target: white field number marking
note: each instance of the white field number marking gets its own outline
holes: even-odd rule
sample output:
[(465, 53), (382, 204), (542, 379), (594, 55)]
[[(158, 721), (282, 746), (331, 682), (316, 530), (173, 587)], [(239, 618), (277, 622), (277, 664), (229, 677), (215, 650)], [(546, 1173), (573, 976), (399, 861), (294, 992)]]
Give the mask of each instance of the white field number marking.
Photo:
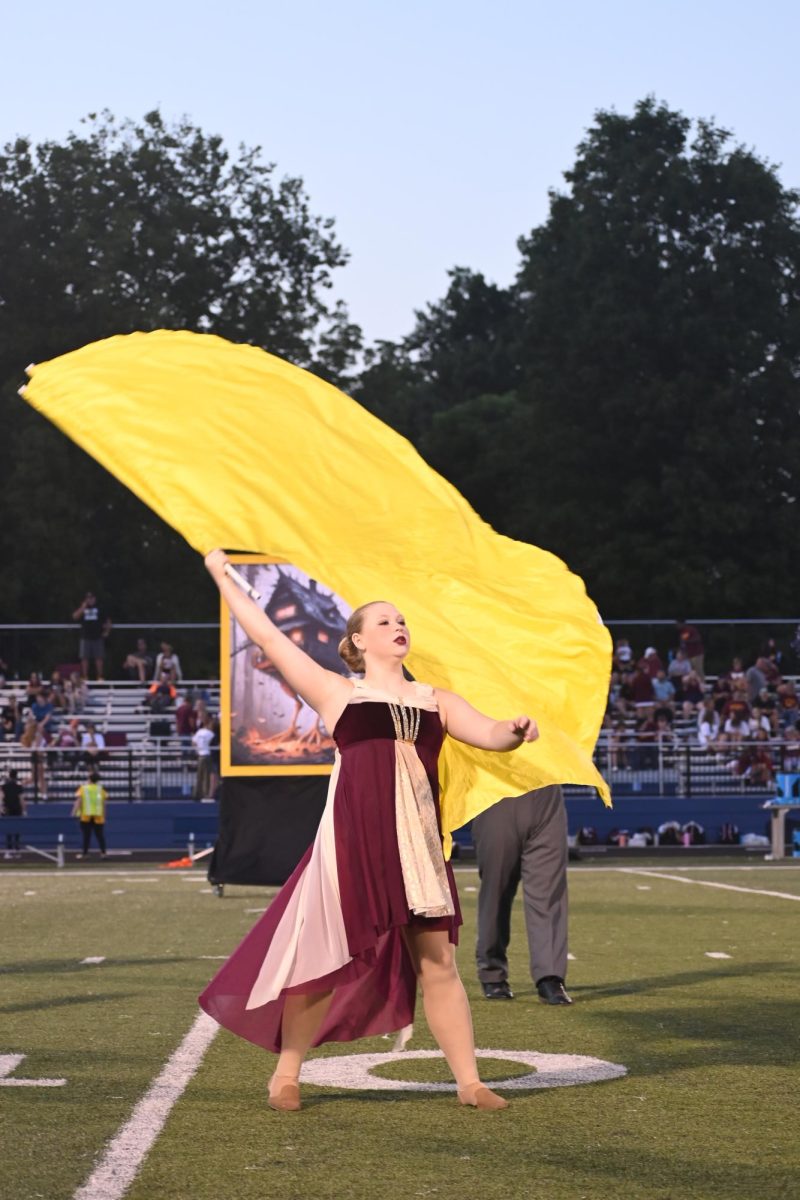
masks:
[[(304, 1063), (300, 1077), (302, 1082), (323, 1086), (360, 1090), (391, 1090), (451, 1092), (456, 1090), (456, 1084), (448, 1082), (422, 1082), (393, 1079), (372, 1075), (373, 1068), (387, 1064), (403, 1063), (417, 1059), (443, 1059), (441, 1051), (420, 1050), (371, 1054), (361, 1054), (315, 1058)], [(619, 1078), (628, 1072), (624, 1065), (582, 1055), (561, 1055), (501, 1049), (483, 1049), (475, 1051), (478, 1058), (503, 1059), (528, 1066), (533, 1069), (524, 1075), (492, 1082), (497, 1088), (521, 1090), (573, 1086)]]
[(67, 1081), (63, 1078), (43, 1078), (39, 1079), (9, 1078), (12, 1072), (22, 1063), (26, 1056), (22, 1054), (0, 1055), (0, 1087), (57, 1087), (65, 1085)]

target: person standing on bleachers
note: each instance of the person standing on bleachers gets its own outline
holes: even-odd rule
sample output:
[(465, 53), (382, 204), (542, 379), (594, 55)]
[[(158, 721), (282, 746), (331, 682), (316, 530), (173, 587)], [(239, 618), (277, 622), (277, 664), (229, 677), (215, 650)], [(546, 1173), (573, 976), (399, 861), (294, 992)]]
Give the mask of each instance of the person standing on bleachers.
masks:
[(93, 830), (102, 856), (106, 858), (107, 850), (105, 836), (106, 807), (108, 798), (106, 790), (100, 782), (98, 773), (92, 769), (89, 774), (88, 782), (81, 785), (76, 792), (76, 798), (71, 815), (78, 817), (82, 836), (82, 851), (78, 857), (84, 859), (88, 857), (91, 835)]
[(184, 694), (178, 693), (175, 698), (176, 705), (175, 716), (175, 724), (176, 732), (180, 740), (183, 754), (187, 758), (192, 744), (192, 737), (198, 727), (198, 723), (193, 704)]
[(194, 794), (194, 800), (200, 800), (211, 798), (212, 770), (211, 748), (215, 737), (213, 720), (209, 716), (204, 718), (203, 722), (193, 735), (192, 739), (198, 758)]
[(110, 616), (101, 612), (95, 594), (89, 591), (73, 614), (73, 620), (80, 622), (80, 636), (79, 651), (83, 679), (89, 679), (90, 660), (94, 662), (97, 681), (104, 680), (104, 664), (106, 640), (112, 628)]

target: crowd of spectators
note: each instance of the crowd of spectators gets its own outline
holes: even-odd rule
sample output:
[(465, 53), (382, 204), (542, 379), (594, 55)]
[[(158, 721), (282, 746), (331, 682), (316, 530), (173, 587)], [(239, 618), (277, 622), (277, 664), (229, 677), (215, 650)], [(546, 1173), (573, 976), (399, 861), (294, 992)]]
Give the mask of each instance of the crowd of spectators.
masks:
[[(87, 768), (97, 770), (112, 757), (103, 733), (89, 717), (90, 673), (94, 666), (96, 680), (104, 680), (105, 638), (112, 624), (97, 606), (93, 593), (88, 593), (74, 615), (81, 622), (80, 661), (68, 670), (55, 668), (48, 677), (33, 671), (25, 684), (11, 679), (9, 665), (0, 658), (0, 742), (27, 752), (30, 771), (21, 784), (33, 788), (37, 799), (48, 800), (48, 777), (55, 768), (84, 774)], [(219, 718), (209, 710), (209, 695), (205, 690), (183, 687), (183, 671), (178, 654), (170, 643), (162, 641), (157, 652), (151, 652), (145, 638), (138, 638), (134, 649), (120, 661), (123, 678), (148, 686), (142, 707), (148, 714), (147, 731), (150, 738), (172, 739), (177, 734), (184, 760), (197, 759), (195, 798), (213, 797), (219, 778)]]
[(760, 786), (773, 784), (777, 772), (800, 773), (800, 700), (794, 680), (784, 677), (782, 666), (784, 656), (774, 639), (767, 639), (746, 667), (744, 657), (733, 657), (728, 670), (710, 682), (706, 681), (704, 650), (701, 634), (684, 620), (677, 621), (675, 643), (664, 662), (655, 646), (647, 646), (638, 658), (627, 637), (618, 637), (614, 649), (608, 707), (603, 727), (611, 770), (648, 769), (664, 762), (671, 765), (680, 747), (689, 745), (736, 776)]

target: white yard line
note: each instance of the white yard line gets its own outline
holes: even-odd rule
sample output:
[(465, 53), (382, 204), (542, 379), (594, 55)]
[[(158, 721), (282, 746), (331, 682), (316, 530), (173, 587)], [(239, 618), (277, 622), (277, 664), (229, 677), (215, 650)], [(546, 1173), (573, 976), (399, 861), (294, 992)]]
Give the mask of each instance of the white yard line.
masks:
[(129, 1119), (106, 1146), (101, 1159), (89, 1178), (74, 1194), (73, 1200), (121, 1200), (133, 1181), (143, 1161), (158, 1137), (173, 1107), (198, 1069), (220, 1027), (206, 1013), (200, 1013), (182, 1042), (134, 1109)]
[(800, 895), (770, 890), (744, 887), (730, 884), (663, 873), (659, 871), (633, 868), (618, 868), (620, 873), (643, 876), (695, 885), (727, 890), (752, 895), (758, 895), (800, 902)]

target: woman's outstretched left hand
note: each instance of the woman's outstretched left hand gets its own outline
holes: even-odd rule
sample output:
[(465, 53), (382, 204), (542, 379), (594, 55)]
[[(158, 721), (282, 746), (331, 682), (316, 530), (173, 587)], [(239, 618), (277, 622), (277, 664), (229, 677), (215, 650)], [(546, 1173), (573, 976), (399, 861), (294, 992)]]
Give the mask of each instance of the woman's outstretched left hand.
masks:
[(510, 732), (522, 742), (532, 742), (539, 738), (539, 732), (537, 724), (533, 719), (526, 715), (522, 715), (507, 723), (510, 730)]

